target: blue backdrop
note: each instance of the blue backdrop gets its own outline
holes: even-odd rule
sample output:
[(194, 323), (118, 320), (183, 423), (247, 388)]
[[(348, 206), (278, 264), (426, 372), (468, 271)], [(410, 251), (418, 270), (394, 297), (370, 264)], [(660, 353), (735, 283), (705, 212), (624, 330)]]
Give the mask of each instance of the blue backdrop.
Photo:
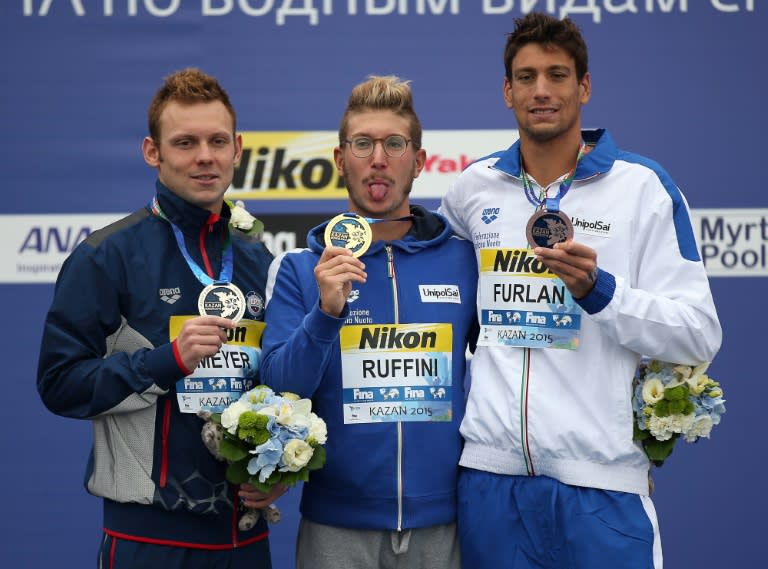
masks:
[[(764, 0), (517, 0), (4, 0), (0, 4), (0, 124), (4, 190), (0, 230), (4, 261), (0, 269), (0, 304), (4, 312), (2, 356), (7, 372), (3, 387), (11, 419), (1, 431), (0, 489), (7, 497), (0, 525), (0, 560), (3, 567), (93, 567), (100, 530), (100, 502), (83, 491), (82, 476), (90, 444), (90, 424), (52, 416), (40, 403), (34, 383), (42, 322), (53, 293), (52, 277), (23, 274), (17, 262), (52, 260), (71, 249), (77, 237), (67, 219), (78, 214), (120, 214), (133, 211), (151, 197), (155, 172), (144, 165), (139, 145), (146, 132), (146, 107), (165, 74), (192, 64), (218, 77), (234, 99), (241, 132), (260, 133), (335, 131), (351, 87), (370, 74), (395, 74), (413, 80), (417, 108), (426, 130), (514, 130), (513, 115), (502, 103), (502, 49), (513, 18), (532, 8), (573, 16), (589, 43), (593, 98), (584, 110), (584, 126), (609, 128), (620, 146), (658, 160), (681, 186), (692, 208), (702, 214), (697, 237), (731, 256), (713, 256), (711, 282), (724, 330), (724, 346), (709, 371), (725, 388), (728, 411), (710, 439), (691, 446), (680, 443), (666, 465), (654, 471), (657, 506), (667, 567), (761, 566), (767, 497), (761, 486), (766, 446), (760, 440), (761, 409), (768, 392), (760, 359), (765, 311), (768, 202), (761, 163), (768, 118), (764, 97), (768, 84), (762, 59), (768, 51), (768, 7)], [(248, 208), (266, 220), (268, 230), (278, 233), (296, 212), (313, 214), (288, 231), (300, 243), (304, 225), (344, 208), (344, 203), (321, 191), (319, 199), (294, 199), (283, 189), (248, 200)], [(292, 569), (299, 490), (293, 490), (279, 501), (285, 519), (272, 530), (274, 567)], [(47, 236), (31, 247), (30, 234)], [(437, 196), (422, 201), (436, 207)]]

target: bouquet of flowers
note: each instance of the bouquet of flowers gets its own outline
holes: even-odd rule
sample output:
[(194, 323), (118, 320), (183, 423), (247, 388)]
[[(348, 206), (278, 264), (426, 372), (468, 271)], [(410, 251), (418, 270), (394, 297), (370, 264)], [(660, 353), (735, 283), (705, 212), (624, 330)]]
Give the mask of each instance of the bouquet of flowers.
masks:
[(681, 435), (686, 442), (696, 442), (699, 437), (709, 438), (712, 427), (718, 425), (725, 410), (723, 392), (719, 383), (706, 375), (708, 363), (693, 367), (653, 360), (640, 365), (634, 384), (633, 407), (635, 419), (633, 440), (639, 441), (648, 457), (654, 465), (661, 466), (672, 451), (677, 440)]
[[(298, 482), (308, 480), (310, 471), (318, 469), (324, 465), (326, 457), (324, 446), (327, 439), (327, 430), (325, 422), (311, 411), (311, 401), (287, 392), (277, 394), (267, 386), (260, 385), (245, 393), (220, 413), (200, 412), (200, 416), (206, 420), (202, 430), (202, 437), (206, 447), (219, 459), (227, 461), (226, 479), (236, 485), (248, 483), (260, 491), (268, 492), (277, 484), (292, 486)], [(241, 529), (251, 529), (258, 518), (259, 512), (247, 512), (240, 521)], [(270, 521), (279, 521), (279, 511), (273, 507), (267, 512), (260, 512)]]

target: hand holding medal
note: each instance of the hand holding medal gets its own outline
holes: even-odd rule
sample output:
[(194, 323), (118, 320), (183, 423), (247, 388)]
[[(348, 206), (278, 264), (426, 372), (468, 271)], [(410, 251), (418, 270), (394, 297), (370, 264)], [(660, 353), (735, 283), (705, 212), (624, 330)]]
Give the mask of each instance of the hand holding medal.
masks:
[(351, 251), (354, 257), (360, 257), (367, 251), (372, 242), (372, 231), (370, 226), (365, 218), (354, 213), (342, 213), (331, 219), (326, 226), (324, 235), (326, 246), (333, 246), (346, 248)]
[[(542, 247), (551, 248), (557, 243), (564, 242), (573, 237), (574, 233), (572, 223), (569, 217), (555, 205), (548, 205), (541, 209), (536, 211), (531, 217), (528, 222), (526, 230), (527, 240), (531, 247)], [(545, 200), (547, 202), (556, 200)]]
[(219, 277), (217, 280), (207, 274), (192, 258), (187, 249), (182, 231), (165, 216), (155, 195), (150, 205), (150, 210), (152, 214), (165, 220), (170, 225), (179, 249), (189, 268), (197, 279), (204, 287), (198, 298), (198, 310), (201, 316), (219, 316), (237, 322), (243, 317), (246, 305), (245, 297), (240, 289), (231, 282), (234, 264), (231, 238), (228, 234), (222, 249), (222, 265)]
[(230, 282), (213, 282), (205, 287), (198, 296), (198, 310), (201, 316), (219, 316), (237, 322), (243, 317), (245, 311), (246, 303), (245, 298), (241, 290), (235, 285)]

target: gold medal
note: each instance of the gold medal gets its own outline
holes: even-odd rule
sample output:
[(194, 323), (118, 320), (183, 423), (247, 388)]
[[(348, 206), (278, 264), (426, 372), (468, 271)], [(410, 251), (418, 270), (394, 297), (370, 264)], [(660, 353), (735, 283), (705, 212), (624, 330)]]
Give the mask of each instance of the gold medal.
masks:
[(326, 246), (333, 246), (346, 248), (351, 251), (354, 257), (360, 257), (365, 253), (372, 243), (372, 232), (369, 223), (362, 217), (354, 213), (344, 213), (336, 216), (330, 220), (326, 226), (324, 235)]
[(205, 287), (201, 292), (198, 299), (198, 307), (199, 313), (203, 316), (209, 315), (227, 318), (236, 322), (243, 317), (246, 306), (245, 297), (238, 287), (231, 283), (221, 282), (215, 282)]

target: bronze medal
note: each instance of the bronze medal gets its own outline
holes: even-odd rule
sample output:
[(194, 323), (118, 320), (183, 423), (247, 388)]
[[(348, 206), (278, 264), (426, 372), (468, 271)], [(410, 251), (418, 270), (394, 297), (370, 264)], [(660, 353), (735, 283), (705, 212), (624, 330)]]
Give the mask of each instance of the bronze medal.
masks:
[(528, 222), (526, 230), (527, 240), (531, 247), (543, 247), (552, 248), (556, 243), (563, 242), (573, 237), (574, 233), (572, 223), (569, 217), (561, 211), (553, 211), (542, 209), (535, 212), (531, 217)]

